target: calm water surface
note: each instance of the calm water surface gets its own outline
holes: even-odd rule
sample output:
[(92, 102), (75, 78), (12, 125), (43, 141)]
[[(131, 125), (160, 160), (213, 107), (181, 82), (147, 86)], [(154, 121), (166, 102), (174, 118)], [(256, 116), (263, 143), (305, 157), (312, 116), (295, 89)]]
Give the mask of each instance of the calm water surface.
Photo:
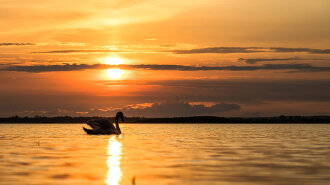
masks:
[(158, 124), (154, 125), (144, 124), (122, 124), (122, 136), (90, 136), (85, 134), (81, 128), (83, 124), (49, 124), (43, 125), (33, 124), (11, 125), (3, 123), (0, 127), (0, 184), (9, 185), (13, 184), (42, 185), (100, 184), (116, 185), (127, 184), (146, 185), (181, 185), (191, 185), (217, 184), (221, 185), (260, 184), (295, 184), (299, 185), (330, 184), (330, 125), (247, 125), (221, 124), (217, 125), (207, 124), (203, 125), (193, 124)]

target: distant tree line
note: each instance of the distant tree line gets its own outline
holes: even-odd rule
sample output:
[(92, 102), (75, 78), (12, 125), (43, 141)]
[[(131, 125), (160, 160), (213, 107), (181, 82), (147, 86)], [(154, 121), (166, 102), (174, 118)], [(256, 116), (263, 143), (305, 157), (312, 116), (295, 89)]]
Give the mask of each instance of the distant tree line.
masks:
[[(106, 118), (111, 120), (112, 122), (116, 121), (114, 117), (100, 117), (96, 116), (92, 117), (77, 117), (65, 116), (49, 117), (41, 116), (29, 117), (25, 117), (14, 116), (10, 117), (6, 117), (0, 118), (0, 123), (85, 123), (89, 120), (94, 119)], [(127, 117), (126, 119), (125, 117), (125, 122), (133, 122), (140, 118), (134, 117)]]
[[(286, 116), (282, 115), (277, 117), (224, 117), (206, 116), (184, 117), (161, 118), (127, 117), (125, 119), (125, 123), (330, 123), (330, 116)], [(72, 117), (68, 116), (48, 117), (43, 116), (27, 117), (11, 116), (13, 117), (6, 117), (0, 118), (0, 123), (86, 123), (88, 120), (102, 118), (107, 118), (114, 122), (114, 117)]]
[(139, 123), (330, 123), (330, 116), (285, 116), (281, 115), (283, 116), (273, 117), (220, 117), (206, 116), (186, 117), (164, 118), (151, 118), (139, 119), (134, 122)]

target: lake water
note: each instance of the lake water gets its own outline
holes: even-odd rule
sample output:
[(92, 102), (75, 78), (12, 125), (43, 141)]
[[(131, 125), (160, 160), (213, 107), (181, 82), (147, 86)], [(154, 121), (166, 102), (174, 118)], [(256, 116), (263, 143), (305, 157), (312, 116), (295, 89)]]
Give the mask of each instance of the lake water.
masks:
[(0, 184), (9, 185), (19, 184), (34, 185), (74, 185), (95, 184), (122, 185), (204, 185), (208, 184), (229, 185), (259, 185), (285, 184), (296, 185), (330, 184), (330, 125), (294, 124), (283, 125), (279, 124), (256, 124), (252, 125), (244, 124), (121, 124), (123, 134), (119, 136), (96, 136), (86, 135), (82, 129), (83, 124), (1, 124), (0, 129)]

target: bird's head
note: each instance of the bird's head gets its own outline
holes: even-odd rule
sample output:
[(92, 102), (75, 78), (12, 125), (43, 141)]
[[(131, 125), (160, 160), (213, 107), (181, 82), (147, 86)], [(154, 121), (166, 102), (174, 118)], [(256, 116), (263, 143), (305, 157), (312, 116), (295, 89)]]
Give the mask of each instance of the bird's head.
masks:
[(117, 117), (115, 118), (117, 123), (119, 120), (120, 118), (123, 123), (124, 121), (124, 116), (122, 112), (117, 112), (116, 116)]

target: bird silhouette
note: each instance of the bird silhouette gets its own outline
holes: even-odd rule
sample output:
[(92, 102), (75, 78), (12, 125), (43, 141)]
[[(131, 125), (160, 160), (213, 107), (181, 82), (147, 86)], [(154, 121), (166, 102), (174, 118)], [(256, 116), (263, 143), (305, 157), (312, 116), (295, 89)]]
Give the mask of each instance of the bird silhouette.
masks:
[(117, 112), (115, 119), (115, 127), (113, 123), (111, 123), (109, 119), (95, 119), (87, 121), (87, 125), (88, 125), (93, 129), (88, 129), (84, 127), (83, 126), (83, 130), (88, 134), (93, 135), (108, 135), (113, 134), (117, 135), (121, 134), (121, 131), (119, 125), (119, 119), (121, 119), (121, 121), (124, 121), (124, 116), (122, 112)]

